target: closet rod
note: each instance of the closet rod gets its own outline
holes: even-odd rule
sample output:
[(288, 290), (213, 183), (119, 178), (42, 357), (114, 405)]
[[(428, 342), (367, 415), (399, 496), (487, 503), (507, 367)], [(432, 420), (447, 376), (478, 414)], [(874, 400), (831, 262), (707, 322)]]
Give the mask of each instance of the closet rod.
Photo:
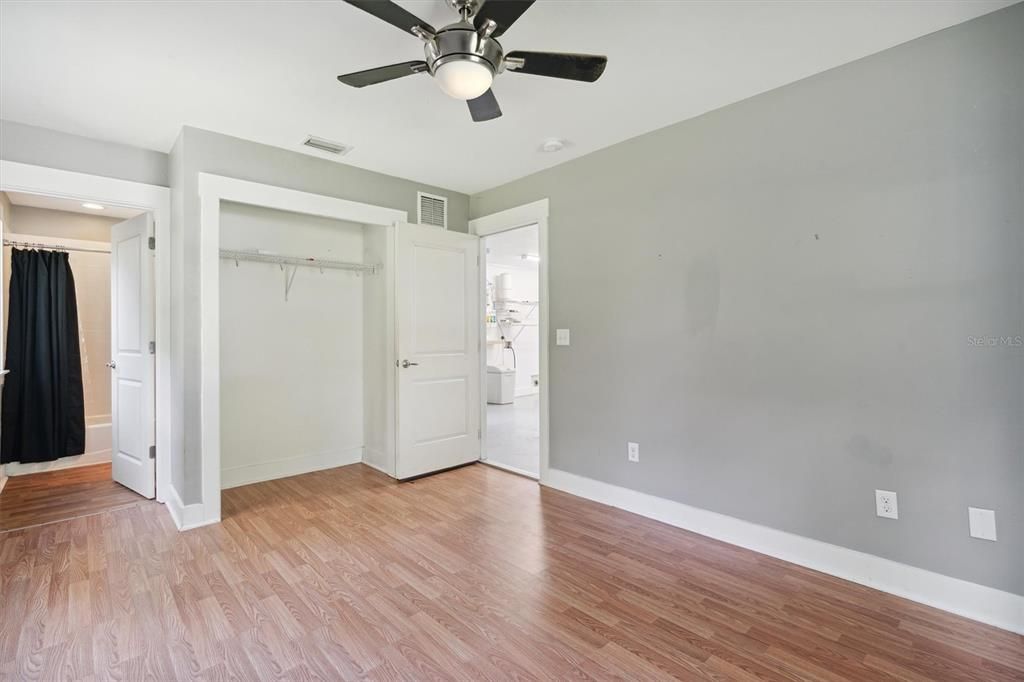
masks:
[(299, 257), (278, 255), (247, 251), (241, 251), (222, 249), (220, 253), (220, 258), (229, 260), (261, 262), (293, 266), (304, 266), (323, 269), (335, 269), (361, 272), (376, 273), (378, 266), (377, 265), (322, 259), (310, 257)]
[(3, 245), (6, 246), (43, 250), (87, 252), (94, 253), (110, 253), (110, 249), (79, 247), (30, 242), (26, 242), (3, 239)]

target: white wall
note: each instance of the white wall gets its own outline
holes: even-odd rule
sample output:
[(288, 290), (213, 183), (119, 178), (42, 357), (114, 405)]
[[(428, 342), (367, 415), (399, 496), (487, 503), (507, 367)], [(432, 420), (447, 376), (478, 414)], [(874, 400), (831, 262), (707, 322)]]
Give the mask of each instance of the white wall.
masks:
[[(347, 271), (299, 268), (287, 303), (284, 299), (284, 274), (276, 264), (221, 261), (221, 346), (222, 486), (227, 487), (360, 461), (363, 443), (363, 277)], [(361, 225), (224, 202), (221, 220), (221, 248), (248, 250), (261, 249), (286, 255), (307, 256), (362, 262), (364, 231)]]
[[(505, 333), (507, 338), (514, 338), (513, 346), (516, 360), (516, 396), (530, 395), (540, 390), (533, 382), (533, 376), (539, 376), (539, 307), (521, 305), (516, 307), (521, 311), (517, 318), (525, 321), (525, 325), (503, 325), (499, 328), (488, 325), (488, 340), (500, 339), (500, 334)], [(517, 300), (537, 301), (539, 297), (539, 274), (537, 268), (517, 267), (488, 261), (486, 276), (488, 283), (493, 284), (498, 275), (506, 272), (511, 273), (513, 286), (512, 297)], [(513, 363), (513, 355), (511, 351), (503, 349), (501, 344), (487, 343), (487, 364), (512, 367)]]
[(382, 265), (383, 270), (364, 279), (364, 455), (363, 462), (392, 476), (396, 476), (395, 435), (395, 347), (394, 324), (395, 308), (394, 275), (387, 270), (394, 264), (395, 232), (394, 227), (368, 226), (364, 234), (364, 263)]

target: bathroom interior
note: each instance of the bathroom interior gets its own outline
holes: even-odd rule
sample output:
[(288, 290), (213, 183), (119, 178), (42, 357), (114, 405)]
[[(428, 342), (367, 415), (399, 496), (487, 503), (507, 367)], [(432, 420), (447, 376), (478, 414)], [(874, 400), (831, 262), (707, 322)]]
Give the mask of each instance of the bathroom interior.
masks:
[[(20, 526), (18, 520), (4, 516), (4, 501), (38, 495), (40, 504), (49, 504), (59, 495), (65, 507), (77, 506), (82, 510), (113, 495), (130, 502), (136, 495), (110, 481), (112, 432), (111, 385), (111, 226), (140, 213), (134, 210), (15, 192), (0, 193), (0, 217), (3, 235), (2, 280), (3, 296), (3, 330), (0, 336), (0, 362), (3, 368), (3, 423), (4, 449), (0, 472), (0, 531)], [(72, 279), (77, 320), (77, 342), (81, 373), (81, 400), (84, 404), (84, 436), (74, 436), (75, 446), (61, 453), (72, 452), (61, 457), (49, 452), (27, 452), (14, 424), (29, 421), (39, 405), (14, 403), (18, 394), (34, 396), (22, 402), (35, 403), (39, 395), (11, 390), (16, 384), (12, 372), (27, 371), (28, 360), (10, 357), (10, 313), (19, 309), (11, 300), (12, 259), (15, 249), (56, 255), (66, 253)], [(25, 281), (32, 287), (47, 286), (36, 271)], [(85, 485), (94, 479), (110, 484), (101, 489)], [(91, 499), (76, 499), (75, 486), (83, 486), (82, 493)], [(75, 468), (75, 475), (55, 473)]]
[(540, 344), (539, 227), (532, 225), (484, 237), (486, 260), (486, 337), (487, 391), (485, 461), (489, 464), (532, 478), (538, 478), (540, 453)]

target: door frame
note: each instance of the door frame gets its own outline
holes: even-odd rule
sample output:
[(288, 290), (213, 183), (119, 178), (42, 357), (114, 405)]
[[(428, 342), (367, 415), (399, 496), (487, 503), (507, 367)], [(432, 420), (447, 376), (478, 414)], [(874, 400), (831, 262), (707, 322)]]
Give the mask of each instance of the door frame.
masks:
[(156, 383), (155, 407), (156, 429), (156, 500), (166, 504), (171, 494), (171, 446), (173, 429), (181, 427), (171, 422), (170, 288), (170, 188), (109, 177), (0, 160), (0, 191), (18, 192), (135, 209), (152, 214), (155, 243), (155, 337)]
[(469, 221), (469, 232), (480, 237), (480, 271), (478, 287), (481, 293), (481, 310), (480, 314), (481, 336), (481, 461), (486, 459), (487, 432), (486, 371), (486, 329), (485, 318), (486, 256), (483, 237), (537, 224), (538, 228), (540, 261), (539, 268), (539, 343), (540, 385), (539, 397), (540, 423), (539, 483), (546, 484), (548, 480), (550, 440), (549, 332), (549, 274), (550, 270), (548, 244), (549, 200), (546, 198), (478, 218)]
[(202, 488), (202, 502), (186, 505), (181, 511), (182, 522), (178, 528), (185, 529), (219, 522), (221, 518), (220, 327), (220, 232), (221, 202), (225, 201), (369, 225), (392, 226), (407, 222), (408, 212), (390, 208), (207, 173), (199, 173), (200, 223), (199, 264), (201, 346), (200, 355), (200, 428)]

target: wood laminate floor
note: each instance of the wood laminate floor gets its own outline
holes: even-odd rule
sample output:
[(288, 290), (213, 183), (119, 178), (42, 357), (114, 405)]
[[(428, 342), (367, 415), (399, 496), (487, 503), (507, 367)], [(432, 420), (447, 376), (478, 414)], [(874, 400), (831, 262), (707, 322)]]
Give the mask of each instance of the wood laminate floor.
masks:
[(178, 534), (162, 506), (151, 504), (0, 534), (0, 678), (14, 680), (119, 680), (558, 679), (1001, 680), (1024, 679), (1024, 638), (618, 510), (543, 488), (526, 479), (479, 464), (400, 485), (362, 464), (224, 491), (224, 523)]
[(80, 467), (10, 477), (0, 494), (0, 532), (84, 516), (149, 501), (112, 480), (110, 462)]

